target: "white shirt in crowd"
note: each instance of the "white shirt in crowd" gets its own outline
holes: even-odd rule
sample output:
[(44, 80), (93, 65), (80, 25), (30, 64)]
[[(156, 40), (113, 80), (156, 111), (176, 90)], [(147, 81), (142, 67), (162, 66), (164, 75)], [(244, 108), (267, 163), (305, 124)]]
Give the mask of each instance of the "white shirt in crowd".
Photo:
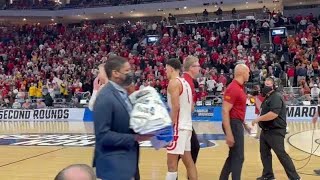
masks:
[(152, 26), (152, 30), (156, 30), (157, 28), (157, 24), (155, 22)]
[(197, 33), (194, 37), (195, 40), (197, 40), (201, 39), (201, 36), (199, 32), (197, 32)]
[(262, 25), (263, 28), (269, 28), (270, 27), (268, 22), (264, 22)]
[(301, 44), (307, 44), (307, 38), (306, 37), (302, 37), (301, 40)]
[(275, 25), (273, 24), (275, 24), (275, 20), (272, 18), (270, 21), (270, 26), (272, 29)]
[(246, 27), (244, 30), (245, 35), (249, 35), (250, 33), (250, 29)]
[(222, 82), (218, 82), (216, 85), (217, 89), (217, 92), (221, 92), (223, 89), (223, 83)]
[(259, 44), (257, 38), (255, 36), (251, 38), (251, 42), (253, 47), (257, 47)]
[(234, 30), (235, 28), (235, 24), (232, 23), (230, 26), (230, 31), (231, 29)]
[(197, 78), (197, 80), (199, 84), (199, 85), (203, 85), (204, 86), (206, 81), (206, 77), (199, 77), (201, 78)]
[(314, 85), (311, 89), (311, 97), (316, 98), (319, 96), (320, 90), (315, 83)]
[(207, 88), (208, 86), (207, 90), (209, 91), (212, 91), (215, 87), (217, 83), (216, 81), (212, 79), (213, 80), (207, 80)]
[(241, 51), (242, 53), (243, 47), (240, 43), (237, 47), (237, 49), (240, 53)]
[(301, 25), (306, 25), (307, 24), (307, 20), (306, 19), (302, 19), (300, 22)]

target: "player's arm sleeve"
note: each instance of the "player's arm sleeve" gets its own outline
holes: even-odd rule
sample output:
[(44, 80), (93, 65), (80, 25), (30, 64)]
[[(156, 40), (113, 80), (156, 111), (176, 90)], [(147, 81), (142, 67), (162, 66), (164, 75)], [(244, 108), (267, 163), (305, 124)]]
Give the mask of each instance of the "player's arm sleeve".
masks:
[(119, 133), (111, 130), (111, 126), (113, 119), (113, 112), (115, 108), (113, 103), (110, 98), (105, 98), (106, 94), (101, 94), (99, 93), (94, 106), (93, 116), (94, 120), (94, 126), (96, 138), (97, 142), (101, 144), (107, 148), (114, 147), (120, 147), (127, 148), (129, 149), (135, 145), (135, 138), (133, 134)]

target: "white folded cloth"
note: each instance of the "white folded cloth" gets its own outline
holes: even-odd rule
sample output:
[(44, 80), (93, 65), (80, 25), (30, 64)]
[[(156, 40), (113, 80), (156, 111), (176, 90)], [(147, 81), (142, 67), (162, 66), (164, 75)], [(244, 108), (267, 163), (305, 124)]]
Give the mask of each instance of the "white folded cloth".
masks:
[(128, 97), (133, 105), (133, 109), (131, 113), (130, 124), (130, 128), (134, 130), (137, 134), (149, 134), (170, 126), (171, 126), (172, 122), (166, 107), (162, 101), (157, 91), (152, 87), (149, 86), (133, 93)]
[(152, 87), (149, 86), (133, 93), (128, 97), (133, 105), (133, 109), (131, 113), (130, 122), (130, 127), (135, 132), (142, 135), (145, 134), (151, 134), (156, 135), (151, 139), (151, 143), (155, 149), (158, 149), (165, 146), (169, 144), (173, 137), (173, 133), (172, 122), (166, 106), (162, 101), (160, 96), (156, 90)]

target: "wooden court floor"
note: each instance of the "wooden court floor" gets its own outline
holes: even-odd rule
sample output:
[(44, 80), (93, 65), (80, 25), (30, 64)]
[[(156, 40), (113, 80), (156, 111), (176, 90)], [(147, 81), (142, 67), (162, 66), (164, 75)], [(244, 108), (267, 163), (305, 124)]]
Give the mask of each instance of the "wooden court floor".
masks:
[[(91, 164), (93, 148), (92, 123), (60, 121), (28, 122), (16, 122), (0, 121), (0, 180), (52, 180), (59, 170), (71, 164), (78, 163), (82, 163)], [(221, 123), (198, 122), (193, 124), (200, 138), (202, 148), (201, 148), (197, 164), (199, 180), (217, 180), (225, 159), (228, 152), (221, 130)], [(312, 144), (312, 125), (308, 122), (300, 122), (289, 122), (290, 133), (287, 136), (286, 150), (291, 157), (297, 159), (303, 159), (309, 155)], [(165, 179), (166, 169), (166, 152), (162, 150), (157, 151), (149, 147), (142, 147), (141, 151), (140, 168), (142, 180), (161, 180)], [(259, 154), (259, 141), (249, 135), (245, 135), (245, 160), (242, 173), (242, 180), (252, 180), (261, 175), (262, 167)], [(309, 163), (302, 169), (298, 172), (309, 174), (313, 174), (313, 169), (320, 168), (320, 147), (314, 153)], [(283, 169), (274, 154), (273, 167), (277, 180), (286, 180), (287, 178)], [(320, 144), (320, 126), (318, 123), (314, 135), (313, 149)], [(186, 179), (186, 174), (182, 162), (179, 166), (179, 179)], [(301, 174), (302, 180), (319, 180), (320, 176), (313, 176)], [(308, 160), (300, 162), (294, 161), (296, 168), (302, 167)], [(148, 146), (147, 141), (141, 146)]]

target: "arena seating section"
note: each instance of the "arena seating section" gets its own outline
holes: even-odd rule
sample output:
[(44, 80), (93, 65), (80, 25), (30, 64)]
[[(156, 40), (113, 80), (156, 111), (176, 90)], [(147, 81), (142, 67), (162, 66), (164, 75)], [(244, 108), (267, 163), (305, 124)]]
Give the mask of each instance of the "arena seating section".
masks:
[[(200, 105), (210, 101), (211, 105), (221, 104), (224, 88), (231, 82), (235, 65), (240, 62), (246, 63), (250, 68), (251, 72), (250, 81), (247, 86), (249, 92), (254, 86), (262, 83), (267, 76), (274, 76), (277, 80), (279, 88), (283, 93), (287, 101), (291, 104), (300, 104), (306, 101), (315, 103), (319, 94), (320, 28), (318, 18), (311, 16), (284, 17), (279, 14), (271, 14), (271, 19), (261, 21), (247, 20), (211, 23), (187, 24), (169, 24), (167, 19), (157, 22), (116, 24), (112, 26), (97, 22), (86, 22), (77, 26), (64, 26), (60, 24), (44, 26), (40, 25), (7, 25), (1, 26), (0, 33), (1, 40), (0, 49), (0, 104), (2, 108), (25, 108), (66, 105), (71, 106), (78, 106), (81, 99), (88, 99), (92, 90), (93, 80), (96, 74), (97, 66), (107, 60), (108, 56), (115, 54), (128, 58), (136, 75), (136, 90), (149, 85), (155, 87), (165, 99), (168, 81), (165, 76), (164, 63), (168, 58), (179, 58), (182, 62), (185, 57), (192, 55), (199, 57), (202, 69), (201, 75), (197, 80), (197, 97)], [(276, 26), (290, 26), (294, 27), (287, 39), (282, 39), (272, 47), (266, 46), (264, 41), (268, 38), (268, 28)], [(160, 40), (153, 44), (145, 43), (145, 38), (150, 34), (159, 35)]]

